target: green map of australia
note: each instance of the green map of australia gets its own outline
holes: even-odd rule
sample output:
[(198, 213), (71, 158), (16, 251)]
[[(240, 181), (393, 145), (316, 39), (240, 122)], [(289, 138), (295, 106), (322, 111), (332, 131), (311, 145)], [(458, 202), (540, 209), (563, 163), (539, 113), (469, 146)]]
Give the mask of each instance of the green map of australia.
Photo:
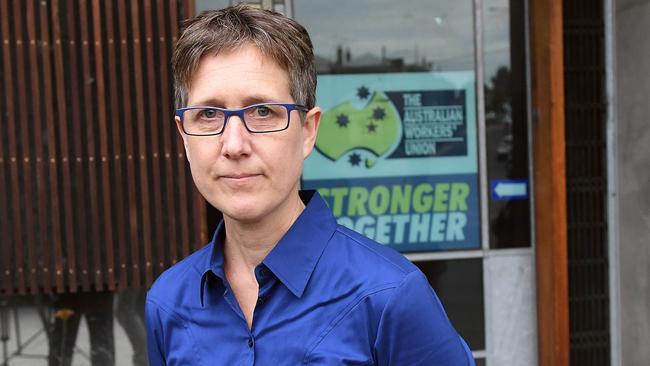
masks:
[[(398, 139), (399, 127), (399, 119), (392, 104), (385, 94), (376, 91), (363, 109), (359, 109), (350, 102), (345, 102), (327, 111), (322, 118), (316, 143), (316, 149), (330, 160), (336, 161), (348, 153), (357, 150), (362, 150), (372, 153), (372, 158), (365, 158), (364, 165), (369, 168), (375, 164), (376, 158), (386, 154)], [(349, 156), (349, 161), (352, 166), (360, 166), (362, 155), (355, 153)]]

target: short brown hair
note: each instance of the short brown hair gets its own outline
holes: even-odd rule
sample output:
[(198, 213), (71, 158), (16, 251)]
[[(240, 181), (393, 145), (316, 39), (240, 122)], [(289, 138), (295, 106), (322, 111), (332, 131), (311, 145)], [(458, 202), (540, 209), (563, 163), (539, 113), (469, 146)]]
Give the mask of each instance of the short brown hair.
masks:
[(191, 81), (198, 67), (201, 58), (207, 54), (216, 55), (221, 52), (231, 50), (247, 44), (253, 44), (265, 55), (270, 57), (288, 72), (290, 93), (296, 103), (312, 108), (315, 104), (316, 74), (314, 64), (313, 45), (305, 28), (293, 20), (273, 11), (263, 10), (241, 4), (219, 10), (208, 10), (185, 22), (185, 27), (176, 45), (172, 60), (172, 65), (175, 83), (175, 96), (177, 108), (185, 106)]

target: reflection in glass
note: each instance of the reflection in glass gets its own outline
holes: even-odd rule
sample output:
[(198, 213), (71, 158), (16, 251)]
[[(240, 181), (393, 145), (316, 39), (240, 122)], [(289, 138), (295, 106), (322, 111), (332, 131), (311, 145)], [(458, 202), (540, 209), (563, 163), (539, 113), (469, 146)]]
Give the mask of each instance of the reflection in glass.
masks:
[(195, 9), (196, 15), (205, 10), (217, 9), (221, 9), (226, 7), (230, 5), (232, 1), (228, 0), (195, 0)]
[(383, 0), (329, 1), (307, 0), (294, 1), (295, 17), (310, 33), (315, 49), (317, 70), (319, 74), (438, 71), (474, 70), (474, 55), (472, 5), (471, 1), (414, 0), (402, 1)]
[(126, 365), (143, 366), (148, 364), (146, 349), (146, 336), (144, 318), (144, 305), (146, 290), (137, 288), (115, 292), (84, 292), (27, 296), (0, 296), (0, 362), (14, 365), (100, 365)]
[(472, 350), (485, 350), (485, 323), (483, 295), (483, 267), (481, 258), (471, 259), (426, 261), (414, 263), (423, 271), (443, 304), (449, 318), (451, 322), (458, 332), (465, 340)]
[[(487, 172), (489, 181), (508, 179), (529, 179), (528, 164), (528, 155), (525, 54), (525, 18), (523, 2), (506, 0), (485, 0), (484, 5), (484, 29), (485, 113), (487, 153)], [(529, 199), (517, 200), (500, 200), (490, 199), (489, 206), (490, 230), (490, 247), (501, 248), (530, 246), (530, 203)]]

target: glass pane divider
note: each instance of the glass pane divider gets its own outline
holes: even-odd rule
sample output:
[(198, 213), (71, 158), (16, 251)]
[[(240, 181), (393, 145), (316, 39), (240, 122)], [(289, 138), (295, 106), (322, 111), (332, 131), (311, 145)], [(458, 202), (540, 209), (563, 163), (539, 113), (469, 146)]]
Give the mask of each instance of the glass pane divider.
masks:
[(437, 260), (457, 259), (476, 258), (482, 258), (485, 254), (485, 250), (465, 250), (461, 251), (446, 251), (432, 252), (410, 253), (402, 253), (405, 257), (414, 262), (420, 261)]
[(490, 245), (489, 241), (490, 237), (489, 227), (488, 200), (489, 198), (487, 188), (488, 184), (487, 171), (486, 129), (485, 122), (484, 66), (483, 43), (483, 0), (474, 0), (474, 20), (475, 66), (476, 108), (476, 115), (478, 146), (478, 151), (480, 199), (481, 247), (484, 249), (489, 249)]

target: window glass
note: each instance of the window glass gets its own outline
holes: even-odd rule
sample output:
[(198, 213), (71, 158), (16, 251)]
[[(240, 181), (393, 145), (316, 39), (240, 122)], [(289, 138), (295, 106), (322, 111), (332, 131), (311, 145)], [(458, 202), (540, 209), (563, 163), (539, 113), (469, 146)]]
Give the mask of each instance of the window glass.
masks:
[(485, 350), (485, 321), (483, 295), (483, 267), (481, 258), (473, 259), (446, 260), (414, 262), (425, 274), (443, 304), (449, 318), (451, 322), (468, 344), (472, 350)]
[(524, 5), (521, 1), (498, 0), (485, 0), (484, 5), (484, 43), (485, 97), (487, 169), (490, 193), (489, 197), (490, 243), (491, 248), (504, 248), (530, 246), (530, 191), (528, 167), (528, 155), (525, 54), (525, 22)]
[(230, 0), (195, 0), (196, 14), (200, 13), (201, 11), (213, 9), (221, 9), (233, 4), (237, 2)]
[(318, 74), (317, 103), (323, 111), (316, 148), (306, 163), (303, 176), (303, 187), (317, 189), (330, 205), (339, 223), (403, 252), (480, 248), (480, 227), (475, 99), (473, 13), (471, 1), (448, 2), (444, 1), (313, 1), (294, 1), (295, 18), (309, 30), (314, 44)]
[(308, 29), (314, 44), (319, 73), (399, 72), (420, 71), (454, 71), (474, 69), (472, 1), (414, 0), (401, 1), (383, 0), (330, 1), (310, 0), (295, 0), (294, 5), (296, 19)]

